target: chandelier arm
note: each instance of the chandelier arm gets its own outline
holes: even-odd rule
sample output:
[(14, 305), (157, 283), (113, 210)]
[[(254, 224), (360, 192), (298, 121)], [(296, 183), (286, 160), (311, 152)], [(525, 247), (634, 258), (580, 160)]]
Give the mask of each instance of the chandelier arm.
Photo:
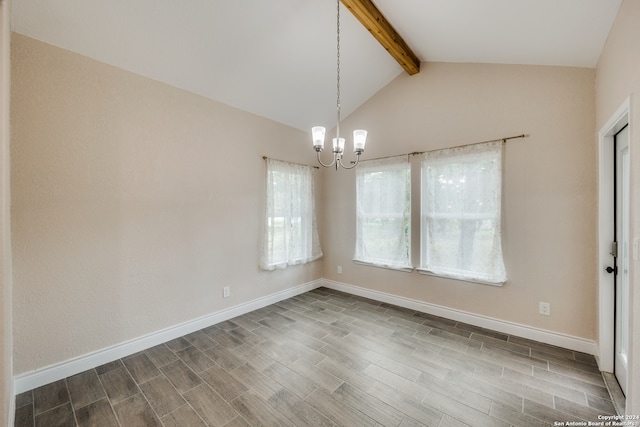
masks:
[(317, 160), (319, 163), (321, 165), (326, 168), (328, 168), (336, 164), (336, 158), (335, 154), (334, 154), (332, 163), (327, 164), (323, 163), (320, 157), (320, 151), (317, 151)]
[(346, 166), (341, 162), (343, 161), (339, 160), (340, 166), (345, 169), (352, 169), (358, 165), (360, 156), (358, 153), (355, 162), (351, 162), (351, 164), (350, 166)]

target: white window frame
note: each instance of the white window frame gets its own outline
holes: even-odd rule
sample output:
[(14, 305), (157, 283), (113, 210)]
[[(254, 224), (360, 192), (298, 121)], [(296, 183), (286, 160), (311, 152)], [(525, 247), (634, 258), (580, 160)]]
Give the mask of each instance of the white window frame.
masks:
[[(503, 141), (435, 151), (426, 153), (422, 163), (421, 176), (421, 229), (420, 233), (421, 243), (420, 266), (417, 270), (422, 273), (479, 283), (501, 286), (506, 282), (507, 278), (502, 255), (501, 234), (502, 161), (502, 151)], [(435, 198), (429, 196), (430, 189), (436, 191), (430, 185), (436, 185), (433, 179), (429, 180), (429, 167), (441, 168), (454, 164), (471, 164), (475, 162), (482, 162), (493, 169), (493, 179), (486, 182), (493, 182), (497, 179), (497, 187), (492, 189), (493, 193), (490, 205), (494, 206), (493, 210), (480, 212), (435, 212)], [(494, 256), (490, 267), (484, 271), (471, 270), (459, 264), (453, 267), (435, 263), (429, 252), (430, 243), (429, 236), (436, 231), (430, 228), (434, 219), (456, 219), (462, 221), (482, 221), (484, 226), (493, 224), (493, 239), (490, 253)], [(459, 246), (458, 251), (473, 251), (473, 249)], [(468, 184), (461, 181), (461, 187), (468, 189)], [(447, 180), (447, 176), (439, 175), (439, 180)], [(465, 191), (466, 196), (471, 192)]]
[[(411, 260), (411, 166), (407, 156), (394, 157), (376, 160), (361, 161), (356, 170), (356, 245), (353, 261), (360, 264), (405, 271), (413, 271)], [(402, 202), (404, 206), (398, 206), (395, 212), (368, 212), (363, 199), (364, 194), (371, 194), (364, 191), (365, 185), (374, 185), (367, 182), (366, 175), (385, 172), (402, 172), (406, 173), (407, 182), (397, 187), (404, 185), (404, 188), (398, 188), (391, 190), (400, 193), (404, 192), (406, 199)], [(368, 220), (378, 220), (382, 223), (386, 220), (395, 218), (401, 220), (403, 225), (396, 224), (397, 230), (391, 229), (391, 234), (397, 232), (397, 249), (399, 249), (395, 254), (390, 251), (388, 257), (382, 257), (373, 250), (367, 251), (367, 247), (375, 244), (367, 234), (366, 225)], [(376, 192), (384, 196), (384, 189), (378, 188)], [(407, 253), (403, 253), (405, 247)]]
[(316, 221), (313, 167), (266, 158), (266, 204), (262, 251), (259, 267), (264, 270), (272, 270), (285, 268), (289, 266), (303, 264), (316, 260), (323, 255), (319, 241)]

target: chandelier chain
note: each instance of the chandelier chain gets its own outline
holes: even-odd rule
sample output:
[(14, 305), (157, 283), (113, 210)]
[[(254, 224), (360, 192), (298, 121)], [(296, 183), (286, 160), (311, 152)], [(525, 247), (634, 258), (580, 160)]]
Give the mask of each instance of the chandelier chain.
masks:
[(313, 147), (316, 152), (318, 163), (324, 167), (331, 167), (335, 165), (337, 171), (339, 166), (345, 169), (352, 169), (358, 164), (360, 157), (364, 150), (366, 139), (367, 131), (362, 129), (357, 129), (353, 131), (354, 137), (353, 145), (356, 156), (356, 160), (349, 165), (345, 165), (342, 160), (344, 152), (344, 147), (345, 139), (340, 137), (340, 123), (341, 109), (340, 86), (340, 18), (341, 0), (336, 0), (336, 65), (337, 78), (336, 79), (336, 136), (333, 140), (333, 159), (331, 163), (326, 164), (320, 159), (320, 154), (324, 147), (325, 132), (326, 128), (323, 126), (316, 126), (312, 128), (312, 135)]
[[(338, 125), (339, 127), (340, 115), (340, 106), (341, 108), (340, 101), (340, 0), (337, 0), (337, 17), (336, 21), (337, 25), (337, 81), (336, 85), (337, 97), (337, 111)], [(339, 135), (336, 136), (339, 137)]]

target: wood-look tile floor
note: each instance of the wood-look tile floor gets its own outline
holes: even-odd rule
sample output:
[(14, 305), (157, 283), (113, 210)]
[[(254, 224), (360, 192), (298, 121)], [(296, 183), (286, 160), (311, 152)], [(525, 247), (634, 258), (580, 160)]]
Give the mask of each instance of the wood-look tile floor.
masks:
[(175, 427), (218, 426), (442, 426), (546, 426), (558, 421), (598, 421), (598, 416), (616, 413), (593, 356), (499, 333), (324, 288), (320, 288), (196, 332), (130, 356), (16, 396), (16, 427), (29, 426), (156, 426)]

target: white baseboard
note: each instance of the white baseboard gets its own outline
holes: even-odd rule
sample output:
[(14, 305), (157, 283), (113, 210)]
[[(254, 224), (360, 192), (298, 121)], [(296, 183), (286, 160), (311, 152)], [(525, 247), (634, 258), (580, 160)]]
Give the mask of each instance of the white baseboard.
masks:
[(244, 303), (131, 340), (65, 361), (14, 377), (13, 392), (18, 394), (82, 372), (210, 326), (233, 318), (323, 286), (348, 293), (395, 305), (508, 334), (594, 355), (597, 354), (597, 347), (593, 341), (466, 312), (420, 301), (325, 279), (320, 279)]
[(319, 279), (219, 311), (202, 317), (109, 347), (65, 361), (14, 377), (14, 393), (18, 394), (85, 371), (104, 364), (152, 347), (221, 322), (264, 307), (320, 287), (323, 282)]
[(529, 339), (597, 356), (597, 347), (594, 341), (555, 332), (484, 316), (420, 301), (339, 282), (323, 279), (323, 286), (348, 293), (422, 312), (507, 334)]

